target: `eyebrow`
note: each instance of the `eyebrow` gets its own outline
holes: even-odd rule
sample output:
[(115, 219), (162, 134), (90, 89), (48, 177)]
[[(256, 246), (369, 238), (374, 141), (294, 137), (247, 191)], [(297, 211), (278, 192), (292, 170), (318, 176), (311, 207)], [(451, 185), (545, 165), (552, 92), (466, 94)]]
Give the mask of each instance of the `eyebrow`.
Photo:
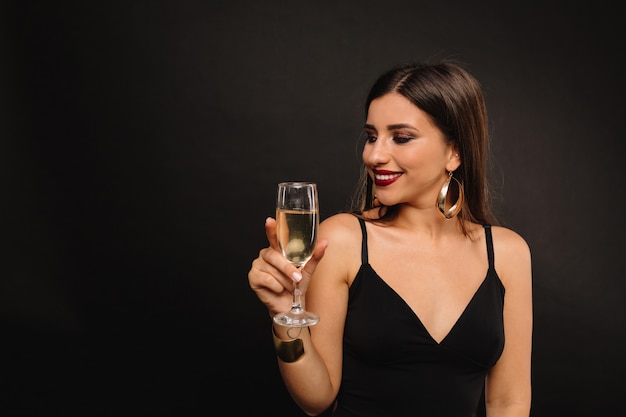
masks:
[[(413, 130), (417, 130), (415, 127), (409, 124), (404, 123), (400, 123), (398, 124), (394, 124), (386, 126), (388, 130), (395, 130), (404, 128), (408, 128)], [(364, 124), (364, 128), (373, 130), (377, 130), (376, 129), (373, 125), (369, 124)]]

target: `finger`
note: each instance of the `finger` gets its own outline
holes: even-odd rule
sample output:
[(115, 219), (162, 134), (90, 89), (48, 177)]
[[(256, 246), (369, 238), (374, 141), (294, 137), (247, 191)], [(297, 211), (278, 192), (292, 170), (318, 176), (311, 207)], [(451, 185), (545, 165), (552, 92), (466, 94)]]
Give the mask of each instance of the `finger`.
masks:
[(296, 267), (285, 258), (280, 251), (272, 247), (262, 250), (260, 255), (267, 265), (266, 268), (272, 267), (272, 270), (266, 270), (286, 288), (289, 290), (293, 287), (293, 282), (300, 281), (301, 275)]
[(316, 245), (315, 249), (311, 258), (306, 264), (303, 268), (302, 272), (308, 276), (312, 275), (313, 271), (316, 269), (317, 265), (324, 255), (325, 251), (328, 246), (328, 239), (319, 239)]
[(301, 280), (301, 274), (293, 264), (287, 261), (285, 257), (283, 256), (278, 244), (276, 220), (270, 217), (268, 217), (265, 222), (266, 234), (271, 247), (276, 253), (267, 252), (268, 257), (266, 260), (272, 264), (293, 282), (293, 281), (297, 282)]
[[(261, 256), (254, 260), (251, 268), (248, 273), (248, 278), (250, 286), (253, 290), (268, 290), (273, 293), (280, 294), (285, 290), (285, 285), (283, 282), (288, 284), (290, 278), (282, 276), (284, 275), (272, 265), (266, 262), (264, 258)], [(272, 249), (265, 249), (262, 251), (270, 250)]]
[(285, 311), (288, 309), (291, 302), (291, 295), (272, 275), (264, 273), (258, 270), (250, 270), (248, 279), (249, 277), (250, 286), (258, 298), (267, 308), (270, 316), (272, 316), (281, 311)]
[(265, 226), (266, 234), (270, 246), (276, 250), (279, 250), (276, 229), (276, 220), (270, 217), (268, 217), (265, 222)]
[[(292, 279), (281, 272), (272, 262), (268, 262), (267, 259), (273, 259), (278, 252), (271, 248), (265, 248), (260, 251), (260, 255), (252, 262), (252, 266), (248, 273), (248, 280), (250, 286), (260, 300), (265, 304), (269, 311), (271, 316), (280, 311), (286, 311), (291, 303), (291, 292), (293, 288), (293, 283)], [(283, 261), (282, 255), (278, 254), (279, 256), (273, 260)]]

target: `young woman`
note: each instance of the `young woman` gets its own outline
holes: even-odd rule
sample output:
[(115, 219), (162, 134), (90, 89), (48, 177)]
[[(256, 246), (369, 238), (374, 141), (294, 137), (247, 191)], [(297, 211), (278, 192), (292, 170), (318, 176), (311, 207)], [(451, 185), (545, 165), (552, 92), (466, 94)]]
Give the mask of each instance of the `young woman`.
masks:
[(489, 140), (486, 109), (482, 90), (476, 79), (457, 63), (447, 61), (434, 64), (414, 64), (395, 67), (377, 79), (366, 100), (365, 142), (362, 153), (364, 171), (352, 209), (323, 220), (314, 256), (300, 272), (284, 259), (277, 247), (275, 219), (268, 217), (265, 226), (269, 244), (252, 263), (248, 276), (250, 286), (272, 315), (290, 308), (293, 281), (299, 281), (308, 310), (320, 315), (320, 323), (305, 330), (272, 324), (280, 372), (293, 399), (307, 415), (362, 416), (472, 417), (485, 412), (488, 417), (529, 417), (531, 401), (532, 288), (530, 249), (524, 239), (512, 230), (496, 225), (489, 208), (486, 168)]

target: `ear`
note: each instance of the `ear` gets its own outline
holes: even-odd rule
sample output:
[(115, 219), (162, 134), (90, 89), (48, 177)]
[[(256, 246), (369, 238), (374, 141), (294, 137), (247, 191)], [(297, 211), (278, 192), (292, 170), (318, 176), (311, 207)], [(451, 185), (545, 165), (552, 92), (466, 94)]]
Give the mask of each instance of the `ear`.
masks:
[(459, 168), (461, 161), (460, 152), (457, 145), (455, 144), (448, 149), (448, 160), (446, 164), (446, 169), (448, 172), (452, 172)]

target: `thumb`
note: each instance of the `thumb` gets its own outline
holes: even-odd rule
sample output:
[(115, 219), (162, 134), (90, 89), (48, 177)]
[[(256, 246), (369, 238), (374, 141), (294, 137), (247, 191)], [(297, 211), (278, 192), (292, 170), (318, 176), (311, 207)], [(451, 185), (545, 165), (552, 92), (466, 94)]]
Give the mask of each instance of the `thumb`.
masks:
[(311, 258), (304, 266), (301, 271), (303, 278), (307, 280), (311, 277), (317, 266), (319, 262), (323, 257), (326, 249), (328, 246), (328, 239), (319, 239), (316, 245), (315, 249)]

